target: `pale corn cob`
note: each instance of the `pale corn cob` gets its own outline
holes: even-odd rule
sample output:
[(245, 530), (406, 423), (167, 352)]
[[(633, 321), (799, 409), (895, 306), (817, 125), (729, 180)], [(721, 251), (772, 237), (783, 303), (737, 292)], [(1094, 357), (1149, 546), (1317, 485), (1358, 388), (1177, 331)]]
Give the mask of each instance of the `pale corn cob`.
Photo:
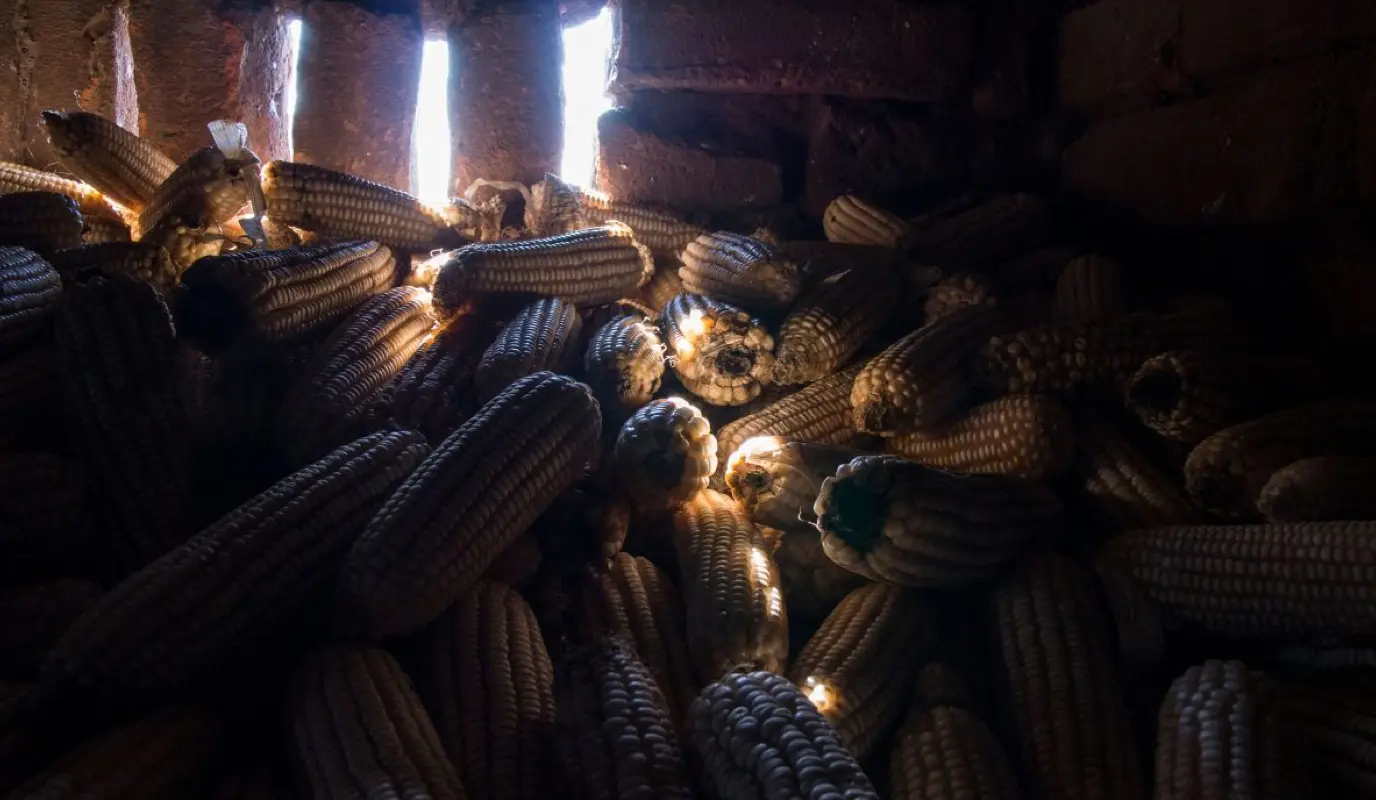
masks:
[(153, 200), (159, 186), (176, 170), (177, 164), (147, 140), (98, 115), (86, 112), (49, 110), (42, 114), (49, 138), (62, 163), (70, 172), (135, 213)]
[(698, 491), (707, 487), (711, 476), (716, 470), (717, 444), (707, 421), (695, 407), (680, 398), (669, 398), (649, 402), (638, 410), (624, 423), (618, 435), (611, 459), (612, 470), (622, 490), (639, 505), (649, 508), (672, 508), (685, 501)]
[(1376, 634), (1376, 570), (1371, 565), (1376, 522), (1317, 522), (1264, 525), (1214, 525), (1167, 527), (1130, 531), (1109, 540), (1101, 551), (1099, 561), (1128, 571), (1135, 583), (1159, 608), (1164, 630), (1224, 637), (1300, 641), (1325, 637), (1358, 637)]
[(843, 745), (838, 734), (799, 687), (779, 675), (766, 672), (732, 673), (705, 687), (692, 706), (687, 734), (702, 764), (709, 790), (725, 800), (834, 800), (878, 800), (879, 796), (853, 756)]
[(665, 347), (653, 320), (639, 313), (620, 313), (597, 329), (588, 342), (583, 362), (584, 376), (606, 414), (635, 409), (650, 401), (660, 387), (665, 367)]
[(419, 691), (444, 748), (471, 796), (482, 798), (536, 798), (549, 796), (549, 771), (553, 764), (554, 674), (534, 613), (517, 592), (501, 584), (481, 583), (468, 592), (429, 627), (422, 638), (416, 675)]
[(0, 195), (0, 246), (13, 246), (24, 247), (44, 254), (82, 246), (83, 219), (75, 200), (65, 195), (51, 192), (25, 192)]
[(1122, 688), (1115, 672), (1105, 609), (1099, 605), (1087, 574), (1073, 562), (1054, 554), (1035, 555), (995, 592), (993, 607), (1002, 666), (1000, 691), (1008, 700), (1016, 733), (1016, 751), (1026, 772), (1035, 779), (1038, 796), (1061, 798), (1143, 798), (1145, 786), (1133, 744)]
[(1124, 315), (1127, 307), (1127, 281), (1125, 273), (1117, 263), (1101, 256), (1090, 254), (1072, 259), (1063, 269), (1056, 283), (1054, 314), (1056, 322), (1066, 324), (1105, 321)]
[(797, 298), (803, 284), (798, 265), (758, 239), (729, 232), (706, 233), (689, 243), (682, 252), (679, 273), (684, 292), (706, 296), (714, 300), (750, 310), (781, 311), (790, 307)]
[(754, 399), (768, 381), (773, 365), (774, 339), (763, 325), (744, 311), (699, 295), (683, 294), (670, 301), (662, 311), (661, 326), (674, 371), (687, 389), (709, 404), (723, 406), (739, 406)]
[(1190, 668), (1172, 683), (1160, 708), (1155, 759), (1155, 799), (1160, 800), (1184, 800), (1198, 798), (1289, 798), (1294, 796), (1285, 768), (1288, 755), (1283, 747), (1278, 710), (1272, 692), (1267, 691), (1261, 677), (1240, 662), (1212, 660)]
[(736, 502), (727, 496), (709, 489), (699, 492), (674, 512), (673, 535), (682, 577), (690, 652), (700, 679), (706, 683), (742, 666), (782, 673), (788, 650), (788, 625), (777, 568), (762, 535)]
[(608, 303), (632, 294), (648, 280), (653, 271), (654, 261), (648, 250), (633, 238), (630, 228), (619, 223), (605, 225), (541, 239), (469, 245), (452, 253), (439, 269), (434, 286), (437, 308), (446, 313), (452, 313), (464, 305), (468, 296), (480, 293), (505, 294), (537, 294), (559, 297), (579, 305), (594, 306)]
[(430, 312), (428, 292), (412, 287), (396, 287), (363, 302), (320, 347), (282, 403), (278, 416), (277, 435), (288, 455), (301, 463), (348, 438), (366, 417), (372, 398), (396, 375), (419, 348), (435, 324)]
[(638, 301), (652, 310), (657, 317), (673, 298), (684, 292), (682, 281), (679, 276), (677, 263), (668, 263), (657, 267), (648, 282), (638, 290), (635, 296)]
[(273, 160), (263, 169), (263, 188), (269, 216), (280, 223), (308, 230), (326, 239), (341, 240), (373, 240), (393, 248), (423, 252), (442, 244), (447, 225), (442, 213), (401, 191), (348, 174), (312, 165)]
[(67, 288), (57, 315), (56, 335), (63, 387), (77, 442), (92, 482), (112, 551), (111, 568), (127, 572), (143, 566), (189, 536), (188, 517), (191, 488), (191, 457), (188, 439), (190, 421), (181, 388), (177, 345), (170, 315), (156, 288), (128, 277), (97, 278)]
[(600, 437), (600, 414), (588, 388), (568, 378), (545, 372), (522, 378), (492, 400), (438, 446), (412, 477), (398, 490), (355, 543), (341, 575), (340, 626), (374, 638), (418, 630), (434, 619), (581, 474)]
[(557, 718), (558, 740), (567, 796), (600, 800), (635, 797), (650, 800), (689, 800), (694, 794), (670, 708), (652, 673), (627, 642), (611, 637), (572, 653), (559, 667)]
[[(1017, 800), (1022, 797), (1013, 768), (999, 740), (990, 728), (961, 702), (956, 702), (949, 696), (933, 696), (924, 691), (921, 700), (908, 716), (897, 736), (889, 761), (890, 800)], [(932, 663), (919, 675), (919, 682), (930, 673), (933, 666), (945, 666)]]
[(790, 311), (780, 328), (772, 381), (783, 385), (811, 383), (837, 371), (882, 327), (898, 304), (900, 289), (897, 274), (883, 267), (855, 269), (827, 278), (812, 288)]
[(935, 620), (915, 594), (894, 585), (871, 584), (852, 591), (825, 620), (791, 665), (787, 676), (804, 692), (835, 730), (842, 744), (863, 761), (900, 719), (912, 677), (935, 643)]
[(882, 246), (889, 248), (898, 248), (902, 246), (909, 231), (909, 225), (898, 216), (852, 195), (841, 195), (829, 203), (823, 212), (822, 225), (827, 239), (834, 243)]
[(1053, 221), (1050, 207), (1038, 197), (1025, 194), (1012, 194), (996, 198), (976, 207), (938, 218), (911, 221), (907, 242), (910, 253), (923, 262), (937, 264), (949, 269), (993, 263), (1037, 246), (1050, 234)]
[(0, 590), (0, 674), (28, 679), (36, 678), (43, 659), (50, 648), (78, 617), (99, 600), (104, 590), (98, 585), (84, 580), (70, 579), (57, 580), (28, 584)]
[(1324, 456), (1300, 460), (1277, 470), (1260, 490), (1257, 503), (1258, 508), (1271, 522), (1376, 519), (1376, 494), (1370, 490), (1376, 475), (1376, 458), (1360, 457)]
[(531, 187), (531, 195), (524, 210), (524, 222), (529, 234), (538, 237), (557, 236), (590, 226), (584, 217), (578, 189), (550, 173), (546, 173), (543, 179)]
[(1173, 476), (1154, 464), (1118, 431), (1109, 419), (1094, 414), (1083, 414), (1076, 425), (1076, 456), (1074, 478), (1081, 494), (1098, 517), (1116, 530), (1198, 523), (1203, 521), (1203, 514), (1190, 500), (1178, 475)]
[(972, 388), (966, 369), (968, 358), (998, 330), (1001, 318), (995, 309), (970, 306), (910, 333), (867, 362), (854, 379), (851, 398), (853, 426), (858, 432), (889, 436), (941, 425), (954, 419), (966, 408)]
[(718, 469), (724, 471), (732, 454), (748, 440), (758, 436), (775, 436), (823, 444), (848, 444), (855, 438), (850, 401), (853, 381), (862, 366), (856, 365), (822, 379), (765, 407), (741, 417), (718, 430)]
[(57, 307), (62, 288), (59, 273), (46, 261), (33, 251), (18, 247), (0, 246), (0, 355), (18, 352), (49, 339), (54, 312)]
[(483, 347), (486, 321), (476, 312), (457, 317), (437, 329), (400, 372), (379, 393), (374, 402), (374, 417), (389, 418), (402, 427), (421, 432), (431, 442), (438, 443), (455, 430), (473, 410), (470, 390)]
[(885, 439), (886, 452), (933, 467), (967, 473), (1012, 475), (1037, 480), (1047, 479), (1066, 470), (1073, 459), (1075, 439), (1073, 423), (1062, 402), (1050, 395), (1010, 395), (974, 408), (966, 415), (944, 427)]
[(173, 216), (166, 219), (151, 231), (145, 231), (139, 238), (139, 242), (160, 246), (167, 250), (177, 270), (182, 273), (201, 259), (220, 255), (227, 239), (222, 235), (204, 227), (197, 227), (187, 224), (179, 217)]
[(210, 147), (193, 154), (159, 185), (152, 199), (147, 202), (139, 214), (139, 230), (147, 233), (171, 217), (177, 217), (190, 226), (203, 228), (228, 221), (249, 203), (249, 181), (257, 179), (256, 171), (260, 162), (256, 155), (245, 149), (233, 158), (217, 147)]
[(841, 565), (869, 578), (914, 587), (956, 586), (992, 577), (1036, 541), (1060, 528), (1063, 510), (1054, 492), (1032, 481), (1001, 475), (962, 475), (944, 472), (890, 456), (861, 456), (842, 466), (822, 484), (814, 506), (827, 555)]
[(567, 374), (576, 361), (582, 322), (575, 307), (566, 301), (554, 297), (539, 299), (524, 307), (502, 330), (485, 351), (476, 369), (474, 387), (479, 401), (484, 402), (521, 377), (542, 371)]
[(354, 539), (393, 492), (429, 452), (420, 436), (410, 432), (374, 433), (333, 451), (319, 461), (287, 477), (119, 584), (61, 638), (49, 655), (43, 671), (49, 682), (71, 683), (113, 698), (133, 693), (151, 695), (187, 684), (225, 661), (250, 655), (275, 633), (291, 630), (315, 602), (328, 597), (337, 571)]
[(961, 309), (971, 306), (995, 306), (1000, 305), (992, 278), (982, 273), (968, 272), (959, 272), (942, 279), (929, 289), (924, 305), (924, 320), (928, 324), (948, 316)]
[(463, 800), (467, 795), (409, 678), (391, 655), (381, 649), (334, 647), (317, 651), (304, 659), (294, 672), (286, 708), (291, 740), (290, 757), (297, 773), (314, 798), (426, 798), (430, 800)]
[(734, 498), (755, 524), (787, 531), (814, 530), (813, 507), (824, 480), (834, 475), (837, 468), (864, 453), (850, 448), (784, 439), (780, 437), (756, 437), (746, 441), (730, 457), (725, 474), (725, 483)]
[(582, 218), (587, 226), (603, 225), (613, 221), (621, 222), (631, 228), (637, 241), (643, 243), (657, 258), (678, 258), (694, 239), (709, 232), (702, 227), (686, 222), (670, 211), (648, 206), (613, 200), (598, 192), (584, 190), (577, 193)]
[(121, 220), (124, 216), (95, 188), (84, 183), (67, 179), (55, 174), (17, 164), (0, 161), (0, 195), (28, 192), (51, 192), (65, 195), (77, 201), (78, 207), (83, 215), (98, 216)]
[(84, 500), (84, 480), (75, 463), (56, 455), (44, 453), (12, 453), (0, 456), (0, 578), (85, 574), (91, 549), (89, 540), (90, 528)]
[(1300, 748), (1317, 797), (1370, 797), (1376, 787), (1376, 693), (1367, 671), (1348, 670), (1337, 674), (1329, 673), (1286, 687), (1283, 700), (1286, 724), (1293, 726), (1295, 742)]
[(96, 275), (123, 275), (146, 282), (166, 292), (178, 283), (179, 273), (169, 253), (162, 247), (151, 243), (118, 243), (92, 244), (54, 254), (51, 261), (65, 283), (76, 283)]
[(1376, 403), (1362, 400), (1344, 400), (1312, 404), (1270, 414), (1221, 430), (1196, 445), (1185, 462), (1185, 483), (1188, 493), (1203, 507), (1226, 514), (1249, 515), (1257, 513), (1256, 501), (1265, 484), (1277, 469), (1302, 459), (1320, 456), (1355, 456), (1376, 454)]

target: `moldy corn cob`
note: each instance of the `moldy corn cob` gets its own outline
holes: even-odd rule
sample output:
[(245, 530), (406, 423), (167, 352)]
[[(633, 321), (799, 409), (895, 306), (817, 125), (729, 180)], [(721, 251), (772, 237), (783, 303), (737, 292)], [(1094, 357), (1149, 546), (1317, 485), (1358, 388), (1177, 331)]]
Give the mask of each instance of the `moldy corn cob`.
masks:
[(79, 178), (130, 210), (137, 212), (152, 201), (159, 186), (176, 170), (177, 164), (150, 142), (123, 128), (114, 122), (98, 115), (81, 111), (48, 110), (43, 112), (42, 118), (50, 140), (64, 166)]
[(671, 508), (685, 501), (698, 491), (707, 487), (711, 475), (716, 471), (717, 445), (707, 421), (697, 409), (679, 397), (650, 401), (633, 414), (620, 429), (612, 456), (612, 468), (622, 489), (636, 502), (645, 507)]
[(884, 266), (857, 268), (827, 278), (814, 286), (791, 310), (781, 325), (772, 377), (773, 383), (784, 385), (811, 383), (837, 371), (883, 326), (898, 303), (900, 292), (898, 276)]
[(301, 228), (332, 240), (372, 240), (393, 248), (423, 252), (443, 244), (447, 223), (440, 211), (399, 190), (344, 173), (312, 165), (272, 160), (263, 170), (263, 189), (269, 217), (279, 223)]
[(1356, 519), (1376, 519), (1376, 494), (1370, 490), (1376, 475), (1376, 458), (1325, 456), (1297, 461), (1276, 471), (1260, 490), (1257, 503), (1258, 509), (1272, 522)]
[(125, 242), (119, 243), (91, 244), (54, 254), (51, 262), (66, 283), (79, 282), (89, 275), (123, 275), (146, 282), (165, 292), (170, 291), (178, 282), (180, 274), (169, 253), (162, 247), (154, 244)]
[(75, 200), (66, 195), (50, 192), (25, 192), (0, 195), (0, 246), (20, 246), (45, 254), (80, 247), (83, 242), (84, 221)]
[(65, 195), (75, 200), (82, 214), (123, 220), (125, 216), (111, 204), (109, 200), (92, 186), (51, 173), (14, 163), (0, 161), (0, 195), (27, 192), (51, 192)]
[(485, 401), (521, 377), (541, 371), (567, 373), (576, 361), (582, 322), (574, 305), (558, 298), (542, 298), (522, 308), (497, 336), (484, 353), (476, 369), (474, 387), (480, 401)]
[(1049, 478), (1065, 470), (1073, 458), (1075, 440), (1073, 422), (1061, 401), (1051, 395), (1010, 395), (974, 408), (966, 415), (944, 427), (892, 437), (884, 440), (887, 452), (925, 465), (953, 471), (983, 474), (1005, 474), (1037, 480)]
[(732, 495), (755, 524), (787, 531), (814, 530), (813, 508), (823, 482), (834, 474), (838, 467), (865, 453), (845, 447), (817, 444), (775, 437), (756, 437), (746, 441), (730, 457), (725, 474), (725, 482)]
[(596, 331), (588, 342), (583, 362), (585, 380), (592, 388), (604, 412), (628, 411), (648, 403), (659, 389), (665, 368), (665, 348), (655, 322), (640, 313), (618, 313)]
[(679, 274), (685, 293), (703, 295), (717, 301), (750, 310), (781, 311), (791, 307), (802, 288), (802, 278), (797, 264), (760, 240), (744, 235), (727, 232), (717, 232), (702, 235), (687, 245), (682, 253)]
[(718, 469), (725, 470), (734, 452), (750, 439), (760, 436), (774, 436), (821, 444), (849, 444), (855, 437), (852, 421), (851, 393), (853, 381), (861, 366), (857, 365), (826, 377), (724, 426), (718, 432)]
[(910, 228), (904, 220), (854, 195), (842, 195), (830, 202), (823, 212), (822, 224), (826, 238), (832, 242), (844, 244), (871, 245), (892, 248), (902, 247)]
[(210, 147), (193, 154), (159, 185), (153, 197), (139, 213), (139, 230), (145, 232), (153, 230), (166, 220), (176, 216), (189, 226), (202, 228), (226, 222), (249, 204), (249, 182), (257, 179), (258, 157), (245, 148), (232, 157), (217, 147)]
[(721, 406), (738, 406), (753, 400), (768, 381), (774, 364), (774, 340), (762, 323), (743, 311), (700, 295), (682, 294), (670, 301), (662, 312), (661, 325), (673, 369), (688, 390), (709, 404)]

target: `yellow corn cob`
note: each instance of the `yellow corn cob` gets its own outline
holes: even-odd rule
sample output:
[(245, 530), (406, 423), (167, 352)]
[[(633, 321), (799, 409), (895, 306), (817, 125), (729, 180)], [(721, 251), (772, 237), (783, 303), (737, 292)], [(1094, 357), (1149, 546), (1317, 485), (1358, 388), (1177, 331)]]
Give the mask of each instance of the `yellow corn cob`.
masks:
[(1000, 303), (991, 278), (985, 274), (970, 272), (959, 272), (942, 279), (929, 289), (924, 306), (925, 322), (929, 324), (952, 314), (961, 309), (971, 306), (998, 306)]
[(1306, 640), (1324, 637), (1371, 636), (1376, 630), (1376, 570), (1371, 565), (1376, 532), (1376, 522), (1318, 522), (1265, 525), (1179, 526), (1130, 531), (1108, 540), (1100, 554), (1100, 561), (1127, 570), (1149, 599), (1157, 603), (1165, 630), (1225, 637)]
[(1090, 254), (1074, 258), (1063, 268), (1056, 285), (1054, 315), (1057, 323), (1070, 324), (1111, 320), (1124, 314), (1127, 306), (1126, 276), (1119, 265), (1104, 257)]
[(649, 281), (637, 291), (636, 299), (651, 310), (656, 317), (663, 312), (664, 307), (675, 297), (684, 292), (682, 281), (676, 264), (664, 264), (656, 268)]
[(1316, 797), (1369, 797), (1376, 782), (1376, 750), (1371, 746), (1376, 739), (1376, 688), (1372, 685), (1367, 671), (1348, 670), (1337, 674), (1327, 673), (1288, 687), (1283, 698), (1286, 721), (1295, 731), (1293, 739), (1299, 745)]
[(716, 469), (717, 445), (709, 424), (699, 410), (679, 397), (650, 401), (633, 414), (620, 429), (612, 456), (612, 469), (622, 489), (637, 503), (648, 508), (673, 508), (706, 487)]
[(176, 163), (147, 140), (98, 115), (86, 112), (49, 110), (43, 112), (43, 120), (50, 140), (62, 163), (70, 172), (130, 210), (137, 212), (152, 201), (159, 187), (176, 169)]
[(1137, 760), (1119, 678), (1115, 673), (1105, 610), (1099, 605), (1087, 575), (1075, 563), (1056, 555), (1044, 554), (1033, 557), (996, 591), (993, 606), (1002, 666), (1001, 689), (1009, 699), (1016, 728), (1016, 749), (1026, 771), (1035, 778), (1041, 796), (1061, 798), (1143, 798), (1145, 785)]
[(1039, 245), (1051, 231), (1053, 221), (1050, 207), (1038, 197), (1025, 194), (1013, 194), (996, 198), (982, 205), (952, 214), (928, 219), (912, 220), (907, 241), (911, 254), (924, 263), (937, 264), (949, 269), (993, 263)]
[(1256, 501), (1267, 480), (1280, 468), (1301, 459), (1320, 456), (1366, 455), (1376, 451), (1376, 403), (1362, 400), (1346, 400), (1312, 404), (1270, 414), (1222, 430), (1206, 438), (1193, 449), (1185, 463), (1185, 485), (1191, 496), (1203, 507), (1226, 514), (1247, 515), (1257, 513)]
[(892, 800), (1017, 800), (1022, 796), (1011, 764), (999, 740), (986, 724), (968, 709), (967, 691), (951, 666), (932, 661), (923, 668), (917, 679), (919, 700), (908, 716), (897, 736), (890, 758), (890, 796)]
[(713, 681), (742, 665), (782, 673), (788, 650), (788, 625), (777, 568), (762, 535), (732, 498), (709, 489), (698, 493), (674, 512), (674, 541), (682, 577), (690, 651), (701, 681)]
[(588, 343), (583, 362), (585, 380), (592, 388), (604, 412), (626, 411), (637, 408), (650, 401), (660, 387), (664, 371), (665, 349), (654, 321), (639, 313), (623, 313), (615, 316), (594, 333)]
[(702, 235), (687, 245), (682, 254), (679, 275), (686, 293), (703, 295), (717, 301), (751, 310), (781, 311), (790, 307), (797, 298), (802, 286), (801, 274), (796, 263), (784, 257), (768, 245), (752, 237), (728, 232), (717, 232)]
[(648, 280), (653, 271), (653, 259), (648, 250), (634, 239), (630, 228), (619, 222), (542, 239), (470, 245), (454, 252), (440, 267), (434, 286), (437, 308), (446, 313), (452, 313), (463, 306), (470, 295), (480, 293), (505, 294), (537, 294), (560, 297), (578, 305), (594, 306), (608, 303), (632, 294)]
[(417, 433), (375, 433), (335, 450), (317, 462), (285, 478), (118, 585), (61, 638), (43, 667), (47, 680), (74, 684), (113, 697), (134, 693), (153, 695), (186, 684), (227, 660), (250, 654), (274, 633), (287, 630), (332, 588), (338, 568), (354, 539), (393, 492), (429, 451)]
[(0, 455), (0, 578), (30, 580), (39, 576), (86, 574), (91, 550), (89, 518), (86, 510), (84, 481), (77, 464), (57, 455), (42, 453)]
[(92, 245), (110, 243), (127, 243), (131, 241), (132, 235), (130, 227), (120, 220), (104, 217), (83, 215), (83, 225), (82, 240), (84, 245)]
[(781, 325), (772, 379), (774, 383), (784, 385), (810, 383), (838, 371), (884, 324), (900, 299), (900, 288), (897, 274), (883, 267), (855, 269), (827, 278), (812, 288), (791, 310)]
[(503, 329), (485, 351), (476, 369), (474, 387), (480, 401), (485, 401), (521, 377), (541, 371), (568, 373), (576, 360), (582, 323), (575, 306), (558, 298), (543, 298), (524, 307)]
[(838, 243), (881, 246), (889, 248), (898, 248), (902, 246), (909, 231), (909, 225), (900, 218), (853, 195), (842, 195), (833, 200), (824, 210), (822, 224), (827, 240)]
[(958, 472), (1011, 475), (1037, 480), (1049, 478), (1067, 469), (1073, 458), (1075, 441), (1073, 423), (1063, 404), (1051, 395), (1011, 395), (974, 408), (965, 416), (942, 428), (903, 435), (884, 440), (887, 452), (930, 466)]
[(290, 755), (296, 770), (315, 798), (348, 797), (429, 798), (433, 800), (463, 800), (467, 795), (411, 682), (393, 657), (381, 649), (334, 647), (312, 653), (294, 671), (287, 711), (292, 743)]
[(744, 798), (822, 800), (878, 800), (878, 793), (830, 724), (799, 687), (780, 676), (766, 672), (732, 673), (706, 687), (692, 706), (687, 734), (704, 769), (706, 783), (717, 797)]
[(416, 680), (440, 740), (468, 790), (475, 797), (539, 798), (549, 796), (549, 770), (553, 763), (554, 671), (533, 612), (517, 592), (500, 584), (480, 583), (448, 609), (424, 634)]
[(391, 499), (356, 542), (341, 576), (341, 625), (374, 638), (418, 630), (439, 615), (561, 493), (580, 477), (600, 438), (600, 414), (588, 388), (568, 378), (545, 372), (522, 378), (502, 392), (443, 442)]
[(65, 195), (74, 199), (83, 215), (99, 216), (114, 219), (122, 219), (124, 215), (110, 203), (108, 199), (92, 186), (64, 178), (58, 175), (18, 164), (0, 161), (0, 195), (29, 192), (51, 192)]
[(49, 263), (32, 251), (19, 247), (0, 246), (0, 355), (12, 354), (49, 340), (54, 311), (57, 307), (62, 288), (59, 274)]
[(1348, 519), (1376, 519), (1376, 495), (1371, 492), (1372, 481), (1376, 476), (1376, 458), (1326, 456), (1297, 461), (1276, 471), (1259, 492), (1257, 504), (1259, 510), (1272, 522), (1339, 520)]
[(31, 679), (36, 678), (44, 656), (66, 629), (101, 597), (103, 590), (99, 585), (76, 579), (60, 579), (52, 581), (28, 584), (0, 590), (0, 674)]
[(613, 637), (572, 653), (560, 666), (558, 677), (557, 731), (568, 796), (590, 798), (640, 797), (689, 800), (694, 794), (670, 709), (650, 670), (627, 643)]
[(152, 199), (144, 206), (139, 216), (139, 229), (146, 232), (152, 230), (169, 218), (176, 217), (191, 227), (207, 227), (228, 221), (249, 203), (249, 181), (257, 179), (256, 171), (260, 161), (251, 151), (243, 150), (232, 159), (217, 147), (210, 147), (193, 154), (159, 185)]
[(453, 319), (430, 335), (428, 340), (389, 384), (380, 391), (374, 402), (374, 417), (389, 418), (402, 427), (421, 432), (431, 442), (438, 443), (455, 430), (473, 410), (470, 389), (481, 354), (486, 321), (479, 313), (468, 313)]
[(775, 436), (822, 444), (848, 444), (855, 438), (850, 401), (853, 381), (861, 366), (857, 365), (822, 379), (765, 407), (741, 417), (718, 430), (718, 469), (724, 471), (732, 454), (748, 440), (760, 436)]
[(0, 246), (20, 246), (45, 254), (81, 246), (84, 223), (76, 202), (70, 196), (49, 192), (26, 192), (0, 195)]
[(577, 196), (583, 219), (590, 226), (607, 224), (612, 221), (618, 221), (630, 227), (634, 233), (636, 240), (648, 247), (655, 256), (661, 258), (678, 258), (695, 238), (708, 233), (702, 227), (686, 222), (670, 211), (622, 201), (612, 200), (600, 193), (583, 189)]
[(168, 252), (163, 248), (152, 243), (119, 243), (91, 244), (52, 255), (52, 263), (67, 284), (76, 283), (95, 275), (123, 275), (146, 282), (166, 292), (178, 283), (179, 273)]
[(312, 165), (273, 160), (263, 169), (263, 188), (269, 216), (277, 222), (311, 231), (326, 239), (341, 240), (373, 240), (393, 248), (423, 252), (444, 244), (447, 223), (440, 211), (401, 191), (348, 174)]
[(1077, 421), (1077, 453), (1074, 475), (1082, 494), (1095, 514), (1115, 530), (1198, 523), (1203, 521), (1203, 515), (1190, 500), (1178, 475), (1172, 476), (1156, 466), (1117, 430), (1111, 420), (1086, 413)]
[(937, 470), (890, 456), (862, 456), (838, 468), (835, 475), (824, 480), (814, 506), (827, 555), (839, 564), (871, 579), (918, 587), (956, 586), (992, 577), (1037, 539), (1059, 528), (1063, 513), (1056, 495), (1038, 483), (1003, 475), (961, 475)]
[(813, 507), (824, 480), (834, 475), (837, 468), (865, 453), (845, 447), (817, 444), (769, 436), (749, 439), (730, 456), (725, 475), (726, 486), (745, 512), (756, 524), (787, 531), (812, 530), (814, 525)]
[(140, 242), (162, 247), (167, 250), (178, 272), (184, 272), (200, 259), (220, 255), (227, 240), (224, 236), (209, 229), (185, 224), (180, 217), (173, 216), (166, 219), (151, 231), (144, 232), (139, 238)]
[(855, 378), (851, 397), (853, 424), (858, 432), (889, 436), (941, 425), (958, 416), (966, 407), (972, 387), (965, 370), (967, 359), (997, 331), (1001, 319), (994, 309), (971, 306), (910, 333), (867, 362)]
[(741, 405), (757, 397), (772, 372), (774, 340), (762, 323), (743, 311), (699, 295), (683, 294), (670, 301), (663, 310), (661, 325), (674, 371), (687, 389), (709, 404), (723, 406)]

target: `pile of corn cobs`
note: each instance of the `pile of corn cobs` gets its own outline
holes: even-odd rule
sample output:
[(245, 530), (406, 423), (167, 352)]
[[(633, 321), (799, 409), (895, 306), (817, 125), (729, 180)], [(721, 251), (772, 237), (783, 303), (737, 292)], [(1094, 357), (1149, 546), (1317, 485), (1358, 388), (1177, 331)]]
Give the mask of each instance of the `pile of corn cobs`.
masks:
[(1162, 297), (1130, 304), (1130, 277), (1110, 259), (1051, 248), (1052, 210), (1027, 194), (959, 204), (907, 221), (848, 195), (826, 209), (823, 242), (705, 230), (664, 211), (625, 204), (548, 179), (521, 192), (523, 224), (511, 225), (502, 200), (432, 209), (398, 191), (315, 166), (259, 162), (230, 129), (181, 167), (97, 116), (51, 112), (44, 117), (72, 179), (0, 164), (0, 646), (0, 791), (15, 797), (385, 797), (1060, 798), (1364, 796), (1375, 792), (1376, 522), (1368, 481), (1376, 472), (1376, 403), (1355, 397), (1307, 354), (1275, 351), (1212, 298)]

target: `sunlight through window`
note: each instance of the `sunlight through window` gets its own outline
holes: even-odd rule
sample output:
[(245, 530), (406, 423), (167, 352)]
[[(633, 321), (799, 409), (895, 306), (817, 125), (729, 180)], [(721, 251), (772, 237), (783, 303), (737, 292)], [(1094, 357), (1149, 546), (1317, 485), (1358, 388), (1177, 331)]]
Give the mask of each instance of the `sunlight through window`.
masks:
[(581, 25), (566, 28), (563, 33), (563, 47), (564, 141), (560, 174), (565, 181), (589, 188), (593, 182), (596, 154), (598, 117), (612, 107), (612, 99), (606, 94), (609, 60), (613, 42), (612, 11), (605, 7), (597, 17)]
[(450, 65), (450, 51), (447, 39), (426, 40), (423, 53), (422, 69), (413, 139), (413, 193), (422, 201), (437, 205), (443, 205), (449, 201), (452, 158), (448, 104), (448, 89)]
[(285, 101), (285, 112), (287, 133), (288, 153), (294, 153), (294, 124), (298, 100), (299, 64), (301, 49), (301, 40), (303, 24), (301, 19), (292, 19), (288, 25), (290, 69), (286, 88)]

